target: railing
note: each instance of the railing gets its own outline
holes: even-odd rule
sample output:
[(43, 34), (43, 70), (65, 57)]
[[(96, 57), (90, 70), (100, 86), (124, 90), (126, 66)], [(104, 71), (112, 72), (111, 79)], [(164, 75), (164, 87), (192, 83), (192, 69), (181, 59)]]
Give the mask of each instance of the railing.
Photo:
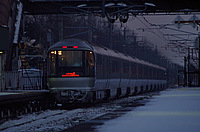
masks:
[(38, 90), (42, 89), (42, 85), (43, 71), (38, 69), (20, 69), (22, 70), (15, 71), (11, 71), (5, 72), (4, 77), (4, 85), (6, 86), (2, 86), (0, 91), (13, 90)]

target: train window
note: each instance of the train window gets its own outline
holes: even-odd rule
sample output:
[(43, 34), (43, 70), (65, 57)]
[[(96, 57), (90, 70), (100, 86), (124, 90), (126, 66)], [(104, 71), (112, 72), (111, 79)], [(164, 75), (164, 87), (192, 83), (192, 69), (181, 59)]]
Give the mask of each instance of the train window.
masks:
[(98, 65), (102, 65), (102, 55), (98, 54), (97, 55), (97, 63)]
[(129, 63), (123, 63), (123, 73), (129, 73)]
[(152, 77), (155, 78), (155, 69), (153, 67), (152, 72)]
[(86, 74), (88, 74), (90, 76), (94, 76), (94, 67), (95, 63), (94, 59), (94, 55), (92, 51), (87, 51), (86, 54)]
[(152, 78), (153, 76), (153, 72), (152, 68), (149, 68), (149, 78)]
[(112, 73), (119, 73), (119, 62), (115, 61), (112, 61)]
[(56, 51), (51, 51), (49, 58), (49, 65), (50, 63), (49, 68), (49, 74), (52, 76), (56, 74), (56, 70), (55, 72), (56, 68)]
[(131, 73), (133, 74), (137, 74), (137, 65), (134, 63), (132, 63), (131, 66)]
[(89, 51), (87, 52), (86, 53), (86, 59), (89, 65), (90, 66), (94, 66), (94, 59), (93, 52)]
[(82, 66), (82, 51), (58, 51), (58, 65), (61, 66), (69, 66), (67, 67), (71, 66), (78, 67)]
[(144, 74), (146, 79), (150, 78), (149, 77), (149, 72), (148, 67), (144, 67)]
[(143, 69), (144, 69), (142, 65), (141, 65), (137, 68), (139, 68), (138, 73), (139, 75), (143, 75), (143, 71), (144, 73)]
[(77, 76), (82, 77), (94, 76), (94, 66), (95, 64), (94, 55), (92, 51), (51, 51), (49, 55), (49, 72), (48, 72), (50, 76), (65, 77), (70, 77), (66, 75), (72, 75), (72, 74)]

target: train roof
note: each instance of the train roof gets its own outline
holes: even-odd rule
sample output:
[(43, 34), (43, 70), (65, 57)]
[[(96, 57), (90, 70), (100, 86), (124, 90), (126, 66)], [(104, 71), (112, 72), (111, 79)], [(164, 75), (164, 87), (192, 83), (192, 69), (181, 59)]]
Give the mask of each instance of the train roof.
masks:
[(134, 62), (138, 64), (140, 64), (152, 67), (163, 70), (165, 70), (167, 69), (160, 66), (147, 62), (143, 60), (137, 59), (139, 58), (132, 57), (128, 55), (121, 53), (117, 51), (112, 50), (103, 46), (100, 46), (92, 44), (92, 47), (93, 45), (95, 51), (97, 54), (108, 55), (112, 57), (113, 57), (129, 61)]
[(73, 47), (73, 50), (81, 50), (79, 49), (84, 50), (93, 50), (93, 47), (86, 41), (85, 41), (78, 39), (67, 39), (56, 43), (49, 48), (48, 51), (57, 50), (71, 50)]
[[(157, 65), (141, 60), (119, 52), (117, 51), (115, 51), (103, 46), (99, 46), (79, 39), (68, 39), (61, 41), (51, 46), (48, 51), (57, 50), (72, 50), (73, 47), (73, 50), (89, 50), (93, 51), (97, 54), (99, 54), (113, 57), (129, 61), (148, 66), (163, 70), (167, 70), (166, 69)], [(76, 46), (75, 48), (72, 46)]]

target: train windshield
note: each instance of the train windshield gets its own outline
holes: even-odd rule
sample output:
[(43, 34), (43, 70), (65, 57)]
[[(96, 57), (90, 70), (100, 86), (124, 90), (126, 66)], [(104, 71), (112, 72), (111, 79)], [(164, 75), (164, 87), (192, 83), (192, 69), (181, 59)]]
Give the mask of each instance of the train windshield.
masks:
[(92, 51), (51, 51), (49, 54), (49, 65), (48, 69), (49, 76), (60, 77), (87, 77), (94, 76), (94, 55)]

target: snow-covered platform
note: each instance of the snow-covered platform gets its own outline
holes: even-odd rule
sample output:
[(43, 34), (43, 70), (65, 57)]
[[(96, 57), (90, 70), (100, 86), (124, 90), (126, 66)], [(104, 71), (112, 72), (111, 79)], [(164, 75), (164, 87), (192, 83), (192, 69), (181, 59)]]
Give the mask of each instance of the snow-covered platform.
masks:
[(65, 131), (87, 131), (110, 132), (133, 132), (131, 131), (140, 132), (200, 132), (200, 88), (193, 88), (189, 87), (189, 88), (184, 87), (184, 88), (169, 89), (162, 91), (157, 95), (153, 96), (143, 105), (136, 107), (132, 107), (128, 106), (126, 111), (113, 111), (116, 113), (118, 112), (118, 116), (114, 118), (109, 118), (109, 116), (114, 115), (114, 113), (110, 113), (99, 118), (93, 119), (95, 120), (88, 121)]

